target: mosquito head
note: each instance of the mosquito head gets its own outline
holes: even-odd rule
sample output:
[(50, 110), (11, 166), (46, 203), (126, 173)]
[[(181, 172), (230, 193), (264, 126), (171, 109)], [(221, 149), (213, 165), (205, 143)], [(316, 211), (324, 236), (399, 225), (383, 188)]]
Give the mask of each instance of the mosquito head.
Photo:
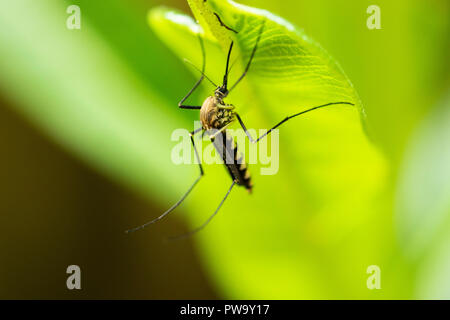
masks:
[(221, 100), (225, 98), (228, 94), (228, 88), (227, 90), (226, 86), (223, 85), (218, 87), (217, 88), (215, 91), (215, 96), (219, 99)]

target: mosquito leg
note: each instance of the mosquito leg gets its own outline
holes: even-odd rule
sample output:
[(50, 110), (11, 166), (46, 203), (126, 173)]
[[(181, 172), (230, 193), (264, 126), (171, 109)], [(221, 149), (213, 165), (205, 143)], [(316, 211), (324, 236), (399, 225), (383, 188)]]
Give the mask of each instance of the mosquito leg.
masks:
[(188, 59), (184, 59), (184, 63), (185, 62), (190, 65), (197, 71), (204, 76), (206, 80), (207, 80), (215, 87), (217, 87), (217, 84), (214, 83), (205, 73), (205, 72), (201, 70), (190, 61)]
[(311, 108), (298, 113), (287, 117), (281, 121), (273, 127), (258, 138), (256, 140), (252, 138), (245, 125), (239, 115), (239, 114), (235, 113), (235, 115), (239, 122), (242, 128), (245, 132), (248, 138), (251, 143), (256, 143), (260, 141), (263, 138), (270, 134), (272, 130), (276, 129), (278, 127), (282, 124), (291, 119), (302, 114), (321, 108), (328, 106), (335, 105), (344, 105), (342, 104), (350, 105), (354, 105), (353, 103), (347, 102), (331, 102), (333, 103), (329, 103)]
[(233, 181), (229, 189), (224, 197), (215, 211), (202, 225), (191, 231), (187, 233), (180, 235), (176, 236), (168, 237), (168, 240), (177, 240), (185, 238), (191, 236), (196, 233), (200, 231), (208, 225), (208, 224), (214, 217), (218, 212), (221, 207), (227, 198), (235, 184), (236, 184), (236, 181)]
[(194, 140), (194, 135), (203, 130), (203, 128), (201, 127), (199, 127), (192, 132), (190, 133), (190, 137), (193, 147), (196, 159), (199, 166), (200, 174), (199, 178), (197, 179), (200, 179), (201, 175), (202, 177), (204, 173), (203, 169), (197, 149)]
[(214, 134), (210, 135), (210, 137), (209, 137), (211, 141), (213, 141), (217, 135), (222, 133), (231, 123), (229, 123), (223, 127), (215, 132)]
[(218, 20), (221, 25), (222, 26), (226, 28), (228, 30), (232, 31), (237, 34), (239, 32), (235, 30), (228, 26), (223, 23), (220, 17), (217, 13), (214, 13), (214, 14)]
[(228, 84), (229, 66), (230, 59), (231, 57), (231, 53), (233, 48), (234, 42), (232, 41), (230, 45), (227, 57), (226, 68), (224, 77), (223, 82), (223, 86), (227, 91)]
[(199, 128), (190, 133), (190, 135), (191, 141), (193, 146), (196, 158), (199, 165), (200, 173), (196, 180), (194, 182), (190, 187), (186, 193), (171, 207), (165, 212), (156, 218), (142, 225), (125, 231), (127, 233), (129, 233), (137, 231), (143, 229), (149, 225), (154, 223), (162, 219), (171, 212), (183, 202), (183, 201), (189, 194), (204, 174), (203, 168), (199, 158), (199, 155), (196, 146), (194, 142), (194, 135), (202, 130), (202, 128)]
[(202, 54), (203, 59), (202, 68), (202, 75), (198, 81), (197, 81), (193, 87), (187, 94), (178, 104), (179, 108), (184, 109), (199, 109), (202, 107), (200, 106), (195, 106), (183, 105), (183, 104), (189, 97), (198, 87), (202, 81), (205, 77), (204, 73), (205, 71), (206, 61), (206, 57), (204, 45), (202, 38), (199, 35), (198, 39), (199, 38)]

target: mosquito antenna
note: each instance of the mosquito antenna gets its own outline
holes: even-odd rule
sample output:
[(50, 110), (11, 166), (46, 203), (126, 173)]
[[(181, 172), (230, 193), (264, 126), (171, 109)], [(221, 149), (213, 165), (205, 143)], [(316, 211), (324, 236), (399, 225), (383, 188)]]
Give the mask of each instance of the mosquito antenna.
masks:
[(206, 66), (206, 52), (204, 44), (202, 37), (198, 33), (198, 37), (200, 44), (202, 55), (202, 60), (203, 60), (202, 64), (202, 68), (200, 71), (193, 63), (186, 59), (184, 59), (187, 63), (191, 64), (195, 69), (201, 73), (203, 77), (204, 77), (211, 83), (216, 87), (218, 86), (205, 74)]
[(236, 180), (235, 182), (234, 179), (229, 189), (224, 197), (215, 211), (202, 225), (191, 231), (180, 235), (168, 237), (167, 240), (171, 241), (176, 240), (178, 240), (189, 237), (205, 228), (218, 212), (221, 207), (227, 198), (235, 184), (236, 184)]
[(228, 71), (228, 75), (230, 75), (233, 68), (239, 59), (239, 57), (236, 57), (232, 63), (231, 64)]
[(234, 42), (232, 41), (230, 46), (227, 58), (226, 67), (223, 83), (223, 86), (226, 90), (228, 81), (229, 67), (229, 63)]
[(217, 87), (217, 86), (206, 74), (193, 64), (190, 60), (186, 59), (184, 59), (185, 62), (189, 64), (196, 70), (201, 73), (203, 77), (207, 79), (213, 86)]
[(228, 91), (228, 93), (232, 91), (237, 85), (245, 76), (247, 73), (249, 69), (255, 54), (260, 40), (262, 34), (264, 29), (265, 23), (265, 21), (264, 20), (261, 27), (257, 38), (256, 43), (253, 49), (248, 63), (243, 74), (241, 76), (236, 82)]

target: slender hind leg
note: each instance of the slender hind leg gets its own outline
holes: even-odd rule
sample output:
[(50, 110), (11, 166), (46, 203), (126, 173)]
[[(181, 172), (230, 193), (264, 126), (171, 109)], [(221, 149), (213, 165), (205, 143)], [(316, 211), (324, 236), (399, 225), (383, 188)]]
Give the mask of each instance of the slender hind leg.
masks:
[(226, 194), (214, 212), (203, 224), (191, 231), (187, 233), (175, 236), (169, 237), (166, 239), (171, 240), (177, 240), (185, 238), (191, 236), (196, 233), (200, 231), (205, 227), (208, 225), (208, 224), (214, 217), (218, 212), (221, 207), (227, 198), (235, 184), (236, 184), (236, 181), (233, 181), (231, 185)]
[(146, 227), (149, 225), (154, 223), (162, 219), (171, 212), (183, 202), (183, 201), (189, 194), (204, 174), (203, 168), (202, 166), (196, 146), (194, 142), (194, 135), (202, 130), (202, 128), (199, 128), (194, 131), (190, 133), (190, 136), (193, 147), (197, 161), (199, 166), (200, 174), (184, 195), (171, 207), (165, 212), (158, 217), (142, 225), (125, 231), (127, 233), (129, 233), (137, 231)]
[(331, 102), (333, 103), (329, 103), (311, 108), (293, 115), (287, 117), (281, 121), (273, 127), (258, 138), (256, 140), (252, 138), (246, 127), (243, 122), (239, 115), (236, 112), (235, 115), (239, 122), (242, 128), (245, 132), (248, 138), (251, 143), (256, 143), (260, 141), (263, 138), (268, 135), (275, 129), (282, 124), (291, 119), (302, 114), (321, 108), (328, 106), (341, 104), (354, 105), (353, 103), (347, 102)]
[(199, 35), (199, 39), (202, 53), (203, 60), (201, 74), (202, 72), (202, 75), (198, 81), (197, 81), (193, 87), (187, 94), (178, 104), (179, 108), (186, 109), (200, 109), (201, 107), (202, 106), (197, 106), (183, 105), (183, 104), (189, 97), (198, 87), (202, 81), (205, 77), (205, 73), (204, 75), (206, 64), (206, 57), (204, 45), (202, 38)]

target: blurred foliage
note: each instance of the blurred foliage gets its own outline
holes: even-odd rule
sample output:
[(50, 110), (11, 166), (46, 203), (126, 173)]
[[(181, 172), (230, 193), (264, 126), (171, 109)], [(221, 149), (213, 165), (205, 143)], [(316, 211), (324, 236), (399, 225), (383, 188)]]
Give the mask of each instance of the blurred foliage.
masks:
[(450, 95), (447, 94), (438, 105), (424, 120), (416, 130), (412, 139), (413, 143), (407, 148), (405, 164), (401, 173), (397, 193), (397, 227), (403, 252), (410, 261), (415, 262), (419, 265), (418, 287), (416, 291), (417, 297), (426, 298), (448, 299), (450, 295), (450, 279), (447, 273), (450, 266), (449, 233), (450, 219), (450, 149), (447, 145), (450, 140)]
[[(310, 86), (315, 73), (300, 59), (283, 60), (275, 49), (267, 49), (272, 40), (261, 40), (261, 53), (248, 77), (230, 96), (250, 128), (267, 128), (299, 108), (348, 97), (354, 101), (358, 100), (346, 77), (311, 36), (338, 60), (363, 101), (372, 138), (384, 152), (388, 161), (388, 175), (383, 159), (364, 136), (356, 109), (341, 107), (321, 111), (289, 122), (280, 129), (280, 172), (274, 176), (259, 176), (259, 166), (251, 167), (256, 188), (251, 196), (239, 189), (234, 190), (217, 217), (196, 239), (212, 280), (227, 298), (396, 298), (450, 297), (439, 281), (447, 281), (449, 212), (448, 171), (448, 99), (444, 98), (448, 92), (449, 6), (448, 1), (377, 1), (381, 8), (382, 30), (367, 30), (366, 24), (368, 1), (293, 1), (248, 0), (240, 2), (266, 9), (296, 24), (294, 31), (283, 31), (270, 19), (267, 32), (276, 31), (275, 36), (288, 54), (305, 50), (320, 59), (326, 75), (339, 80), (342, 90), (333, 89), (327, 81)], [(179, 127), (191, 128), (197, 113), (176, 109), (177, 102), (190, 88), (198, 75), (179, 59), (185, 57), (200, 66), (198, 41), (189, 24), (167, 18), (168, 9), (152, 9), (150, 19), (153, 33), (146, 23), (148, 7), (161, 2), (89, 1), (19, 1), (0, 2), (0, 89), (17, 102), (17, 109), (59, 143), (105, 174), (166, 206), (177, 200), (197, 175), (196, 166), (174, 166), (170, 160), (172, 131)], [(222, 167), (205, 166), (206, 176), (183, 206), (191, 227), (195, 227), (213, 211), (228, 187), (229, 178)], [(255, 37), (254, 33), (225, 34), (206, 16), (203, 24), (207, 49), (207, 73), (217, 81), (224, 66), (227, 37), (233, 36), (237, 43), (238, 62), (233, 70), (235, 78), (245, 62)], [(258, 25), (258, 15), (226, 2), (209, 0), (206, 5), (221, 13), (223, 20), (242, 28)], [(66, 7), (74, 2), (82, 8), (82, 30), (72, 31), (65, 29)], [(374, 263), (382, 269), (382, 290), (367, 290), (365, 269)], [(272, 57), (277, 69), (292, 63), (292, 71), (304, 70), (307, 77), (292, 77), (269, 70), (264, 58)], [(191, 99), (200, 103), (212, 88), (206, 84)], [(130, 218), (130, 226), (155, 216), (160, 212), (151, 212), (152, 216)], [(189, 1), (197, 18), (203, 1)], [(180, 8), (186, 8), (186, 3), (171, 1)]]

